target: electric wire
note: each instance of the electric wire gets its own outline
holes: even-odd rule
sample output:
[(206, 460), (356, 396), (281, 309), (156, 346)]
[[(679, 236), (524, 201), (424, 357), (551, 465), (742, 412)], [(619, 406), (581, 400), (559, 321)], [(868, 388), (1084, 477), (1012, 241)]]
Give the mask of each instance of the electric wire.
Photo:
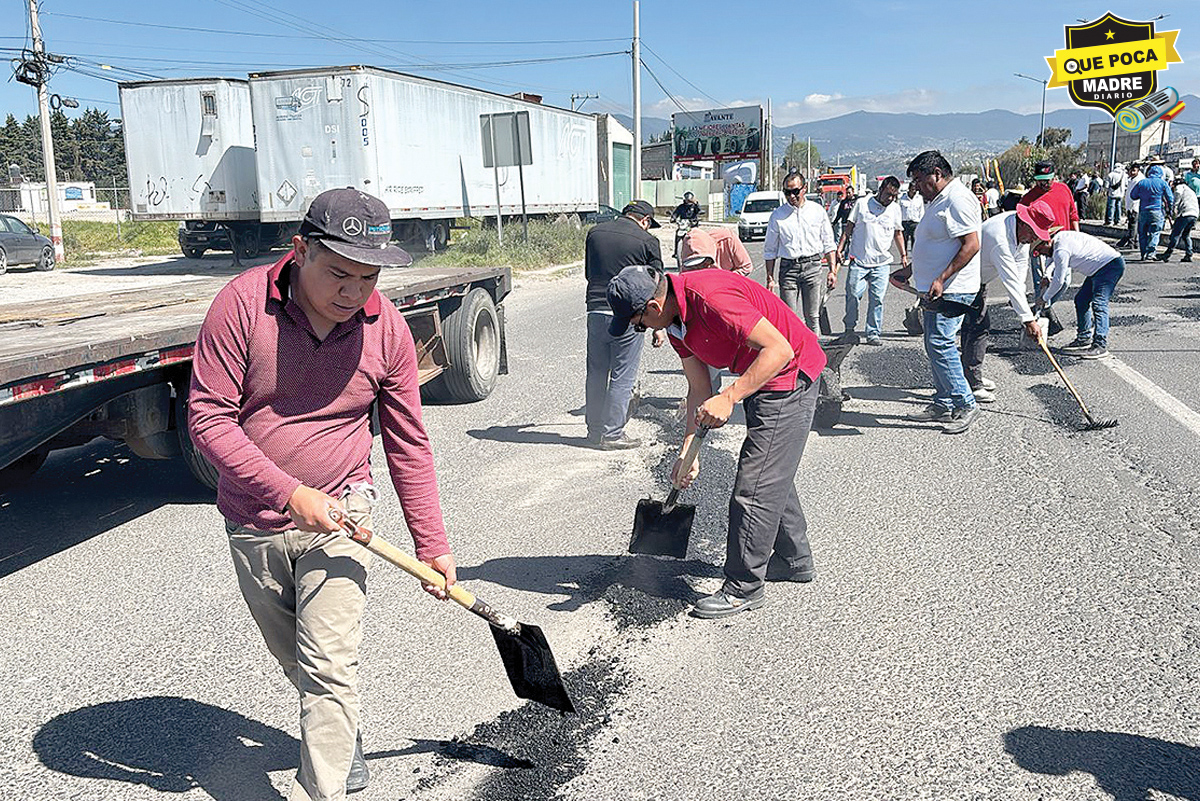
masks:
[(660, 55), (643, 40), (639, 43), (669, 70), (686, 83), (706, 98), (712, 101), (719, 109), (728, 107), (720, 101), (710, 95), (690, 80), (676, 70)]

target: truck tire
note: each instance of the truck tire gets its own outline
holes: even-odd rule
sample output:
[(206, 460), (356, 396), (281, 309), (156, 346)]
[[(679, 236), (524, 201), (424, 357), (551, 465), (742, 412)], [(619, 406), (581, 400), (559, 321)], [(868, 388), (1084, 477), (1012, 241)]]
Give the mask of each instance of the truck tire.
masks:
[(448, 245), (450, 235), (449, 222), (446, 220), (436, 220), (429, 223), (428, 229), (429, 235), (426, 241), (427, 245), (431, 243), (434, 246), (430, 252), (444, 251)]
[(49, 453), (49, 449), (43, 447), (24, 455), (11, 464), (0, 470), (0, 492), (6, 491), (17, 486), (26, 481), (43, 465)]
[(261, 228), (256, 225), (228, 229), (237, 255), (241, 259), (251, 259), (256, 257), (261, 253), (262, 245)]
[(499, 370), (501, 349), (500, 329), (497, 311), (489, 293), (481, 288), (475, 288), (464, 297), (458, 308), (442, 319), (442, 334), (450, 364), (445, 371), (426, 386), (427, 395), (431, 400), (457, 402), (474, 402), (487, 398), (494, 387)]
[(189, 258), (196, 259), (201, 259), (206, 251), (204, 248), (194, 247), (181, 247), (182, 251), (185, 256)]
[(46, 245), (42, 250), (38, 260), (35, 265), (36, 270), (41, 271), (52, 271), (55, 267), (55, 254), (52, 246)]
[(183, 458), (193, 476), (202, 484), (212, 490), (216, 491), (219, 475), (218, 471), (195, 446), (191, 439), (187, 421), (187, 401), (186, 394), (181, 394), (176, 399), (176, 427)]

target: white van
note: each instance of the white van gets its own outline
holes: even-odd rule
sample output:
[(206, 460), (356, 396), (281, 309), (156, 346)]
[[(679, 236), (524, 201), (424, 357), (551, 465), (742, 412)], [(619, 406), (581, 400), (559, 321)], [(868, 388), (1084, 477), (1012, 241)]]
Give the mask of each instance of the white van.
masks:
[(747, 195), (742, 211), (738, 215), (738, 229), (739, 237), (743, 242), (758, 237), (765, 237), (766, 228), (772, 212), (786, 202), (784, 194), (779, 191), (756, 191)]

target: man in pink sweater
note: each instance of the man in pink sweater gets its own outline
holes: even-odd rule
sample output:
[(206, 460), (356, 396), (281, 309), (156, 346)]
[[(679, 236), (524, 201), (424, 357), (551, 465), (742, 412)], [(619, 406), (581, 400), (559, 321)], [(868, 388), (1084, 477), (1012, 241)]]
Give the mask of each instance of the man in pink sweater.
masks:
[[(374, 490), (370, 484), (371, 406), (377, 402), (386, 462), (419, 558), (455, 582), (455, 562), (447, 542), (430, 445), (422, 421), (414, 341), (403, 316), (374, 289), (381, 268), (411, 264), (409, 255), (391, 243), (390, 213), (382, 201), (351, 188), (325, 191), (312, 202), (290, 252), (275, 264), (252, 268), (232, 280), (216, 297), (203, 324), (195, 348), (188, 423), (194, 442), (219, 472), (217, 506), (224, 518), (240, 589), (268, 647), (300, 694), (301, 763), (289, 797), (294, 801), (337, 799), (366, 786), (369, 777), (359, 734), (358, 655), (369, 552), (343, 535), (329, 513), (339, 511), (369, 526)], [(444, 591), (427, 584), (425, 590), (444, 600)]]

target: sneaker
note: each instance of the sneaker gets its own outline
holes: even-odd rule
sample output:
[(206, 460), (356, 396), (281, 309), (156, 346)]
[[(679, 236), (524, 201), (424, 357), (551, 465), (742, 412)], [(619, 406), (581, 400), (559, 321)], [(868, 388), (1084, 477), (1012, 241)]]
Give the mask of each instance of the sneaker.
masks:
[(1168, 262), (1170, 258), (1170, 252), (1169, 251), (1159, 254), (1155, 257), (1158, 261), (1163, 262)]
[(1083, 337), (1078, 337), (1070, 343), (1062, 347), (1061, 350), (1065, 352), (1080, 351), (1089, 350), (1092, 346), (1092, 342), (1091, 337)]
[(995, 402), (995, 395), (993, 391), (981, 386), (978, 388), (973, 390), (972, 393), (977, 403), (991, 403)]
[(1192, 256), (1190, 255), (1185, 255), (1181, 260), (1181, 262), (1188, 263), (1192, 261)]
[(953, 416), (953, 410), (936, 404), (931, 404), (921, 411), (910, 413), (906, 415), (906, 419), (915, 422), (939, 422), (950, 421)]
[(998, 388), (997, 384), (992, 380), (986, 377), (981, 377), (979, 380), (979, 388), (987, 390), (990, 392), (995, 392)]
[(980, 414), (977, 406), (971, 406), (954, 410), (952, 419), (947, 425), (943, 427), (943, 433), (950, 434), (958, 434), (966, 431)]
[(345, 792), (349, 794), (363, 790), (368, 786), (370, 778), (370, 772), (363, 753), (361, 731), (357, 737), (355, 749), (345, 787)]
[(881, 338), (877, 337), (872, 337), (868, 336), (865, 340), (865, 344), (869, 346), (882, 346), (883, 342)]
[(1099, 359), (1109, 356), (1106, 346), (1102, 344), (1096, 344), (1086, 350), (1076, 353), (1080, 358), (1090, 360)]
[(760, 589), (756, 594), (744, 598), (728, 594), (724, 591), (720, 591), (712, 595), (699, 599), (693, 608), (692, 615), (705, 619), (713, 619), (722, 618), (759, 608), (765, 604), (765, 593)]
[(596, 446), (599, 450), (606, 451), (613, 451), (634, 449), (642, 446), (642, 441), (638, 439), (630, 438), (627, 434), (623, 434), (618, 437), (612, 438), (601, 438)]

